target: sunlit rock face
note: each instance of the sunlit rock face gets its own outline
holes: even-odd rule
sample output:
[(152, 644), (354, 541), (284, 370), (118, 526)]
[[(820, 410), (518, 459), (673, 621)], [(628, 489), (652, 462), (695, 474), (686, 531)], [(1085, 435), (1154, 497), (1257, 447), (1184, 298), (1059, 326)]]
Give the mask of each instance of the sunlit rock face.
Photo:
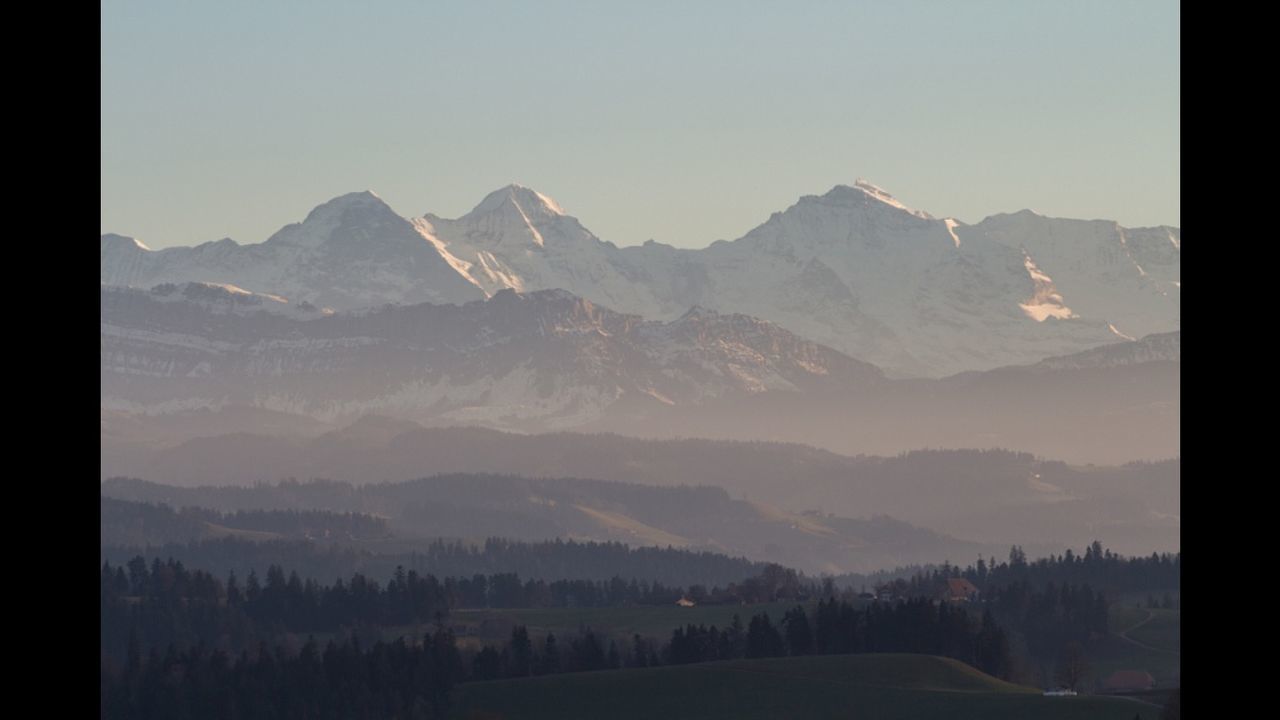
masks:
[(101, 241), (102, 283), (149, 288), (156, 283), (219, 283), (339, 310), (424, 302), (456, 304), (492, 296), (504, 289), (526, 292), (558, 288), (619, 312), (667, 321), (682, 317), (692, 307), (756, 317), (885, 369), (889, 375), (939, 377), (959, 372), (1027, 363), (1180, 328), (1180, 232), (1176, 227), (1124, 228), (1113, 222), (1047, 218), (1028, 211), (993, 216), (973, 225), (910, 208), (879, 187), (861, 180), (817, 196), (806, 196), (735, 241), (718, 241), (701, 250), (680, 249), (654, 242), (622, 248), (598, 238), (547, 195), (515, 184), (494, 191), (461, 218), (402, 218), (370, 192), (337, 197), (258, 245), (240, 245), (226, 239), (197, 246), (153, 251), (132, 238), (104, 234)]

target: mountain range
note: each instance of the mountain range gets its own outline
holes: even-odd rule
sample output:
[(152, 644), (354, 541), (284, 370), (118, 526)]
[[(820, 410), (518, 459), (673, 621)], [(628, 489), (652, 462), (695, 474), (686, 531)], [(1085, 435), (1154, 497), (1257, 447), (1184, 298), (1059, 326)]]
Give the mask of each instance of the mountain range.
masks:
[(419, 420), (457, 421), (479, 420), (516, 425), (531, 419), (543, 427), (570, 427), (597, 420), (620, 404), (659, 407), (767, 391), (821, 392), (876, 385), (884, 381), (879, 369), (754, 318), (693, 309), (674, 321), (660, 322), (617, 313), (558, 289), (520, 295), (505, 289), (489, 299), (456, 306), (425, 303), (342, 313), (303, 309), (223, 286), (162, 284), (148, 292), (105, 286), (101, 288), (102, 406), (126, 410), (246, 404), (334, 421), (376, 411)]
[(101, 286), (101, 402), (106, 446), (124, 416), (164, 414), (167, 426), (177, 411), (245, 409), (270, 413), (274, 424), (338, 426), (372, 413), (433, 425), (479, 425), (518, 431), (609, 430), (635, 436), (751, 438), (803, 442), (846, 453), (892, 453), (923, 447), (1014, 447), (1074, 461), (1116, 462), (1178, 455), (1179, 345), (1177, 333), (1124, 342), (1030, 365), (934, 379), (891, 379), (876, 367), (752, 317), (695, 308), (666, 323), (618, 313), (561, 290), (496, 293), (492, 298), (458, 305), (422, 303), (342, 312), (288, 303), (216, 284), (161, 284), (150, 290)]
[(1180, 425), (1179, 230), (1049, 218), (1025, 211), (968, 224), (909, 208), (880, 188), (862, 181), (799, 201), (737, 240), (692, 250), (655, 243), (623, 248), (598, 238), (548, 196), (520, 186), (502, 187), (461, 218), (401, 217), (371, 192), (336, 197), (258, 245), (219, 242), (153, 251), (131, 237), (103, 235), (100, 291), (101, 473), (181, 486), (107, 483), (128, 500), (165, 501), (242, 497), (210, 487), (319, 477), (352, 485), (312, 483), (243, 490), (270, 506), (378, 513), (401, 538), (489, 534), (535, 539), (563, 536), (708, 549), (832, 572), (987, 552), (1016, 543), (1050, 552), (1100, 539), (1125, 552), (1145, 553), (1178, 545)]
[[(320, 478), (360, 484), (378, 484), (449, 473), (490, 473), (531, 477), (570, 477), (655, 486), (714, 485), (739, 498), (795, 515), (859, 517), (882, 514), (966, 540), (1000, 544), (1037, 543), (1055, 552), (1100, 540), (1118, 552), (1141, 554), (1177, 546), (1180, 526), (1180, 468), (1177, 459), (1119, 466), (1076, 466), (1023, 453), (973, 450), (917, 451), (890, 457), (842, 455), (799, 444), (682, 439), (651, 440), (597, 433), (512, 434), (481, 428), (429, 428), (403, 420), (368, 415), (345, 427), (293, 437), (242, 429), (149, 447), (111, 439), (115, 454), (102, 463), (103, 480), (118, 476), (145, 478), (180, 487), (241, 485)], [(187, 502), (180, 489), (170, 488), (176, 494), (166, 502)]]
[(691, 312), (753, 317), (882, 369), (887, 377), (931, 377), (1024, 364), (1180, 328), (1180, 229), (1171, 227), (1125, 228), (1112, 221), (1047, 218), (1030, 211), (991, 216), (973, 225), (911, 209), (880, 188), (861, 180), (817, 196), (806, 196), (735, 241), (717, 241), (702, 249), (681, 249), (651, 241), (639, 246), (620, 247), (598, 238), (547, 195), (514, 184), (494, 191), (462, 218), (402, 217), (370, 191), (336, 197), (259, 244), (241, 245), (230, 239), (153, 251), (134, 238), (110, 234), (101, 237), (101, 282), (107, 286), (213, 284), (321, 312), (362, 310), (388, 304), (467, 304), (513, 291), (523, 294), (558, 289), (616, 312), (675, 327)]

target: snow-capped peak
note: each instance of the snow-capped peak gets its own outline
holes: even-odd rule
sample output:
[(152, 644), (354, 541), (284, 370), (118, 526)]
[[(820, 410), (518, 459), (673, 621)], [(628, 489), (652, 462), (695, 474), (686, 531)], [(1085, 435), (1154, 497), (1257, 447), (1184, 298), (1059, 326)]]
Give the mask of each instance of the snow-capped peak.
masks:
[(366, 190), (340, 195), (314, 208), (303, 221), (302, 226), (328, 225), (337, 222), (353, 213), (363, 215), (376, 214), (391, 217), (399, 217), (381, 198), (371, 191)]
[(514, 183), (489, 193), (468, 215), (470, 216), (481, 215), (495, 212), (508, 205), (512, 206), (526, 216), (562, 216), (567, 214), (555, 200), (533, 189)]
[(871, 197), (893, 207), (904, 211), (923, 219), (933, 219), (931, 215), (923, 211), (916, 210), (905, 205), (892, 196), (890, 193), (862, 178), (857, 178), (853, 187)]
[(102, 236), (102, 280), (108, 284), (145, 287), (157, 282), (212, 281), (343, 309), (378, 306), (384, 303), (460, 303), (492, 296), (506, 287), (522, 293), (559, 287), (607, 308), (670, 322), (694, 306), (758, 317), (904, 375), (940, 375), (1030, 361), (1116, 341), (1118, 332), (1136, 337), (1178, 328), (1180, 229), (1160, 227), (1125, 229), (1109, 221), (1054, 220), (1027, 211), (990, 217), (974, 225), (913, 210), (876, 185), (861, 178), (821, 194), (806, 195), (742, 237), (696, 250), (651, 243), (621, 249), (596, 237), (548, 196), (515, 183), (489, 193), (469, 214), (451, 219), (428, 215), (408, 222), (368, 190), (336, 197), (260, 245), (239, 246), (230, 240), (148, 253), (129, 237)]
[[(267, 240), (268, 244), (285, 244), (294, 246), (315, 248), (334, 240), (346, 242), (358, 237), (364, 239), (371, 233), (386, 235), (405, 235), (405, 231), (412, 232), (409, 222), (401, 217), (379, 197), (371, 191), (366, 190), (338, 196), (314, 208), (301, 223), (287, 225)], [(377, 232), (374, 228), (395, 228), (387, 232)]]
[(136, 238), (111, 233), (101, 234), (100, 242), (104, 247), (111, 246), (126, 247), (131, 249), (150, 250), (150, 248)]
[(353, 208), (390, 208), (377, 194), (370, 190), (365, 190), (340, 195), (313, 209), (311, 215), (322, 212), (340, 211)]

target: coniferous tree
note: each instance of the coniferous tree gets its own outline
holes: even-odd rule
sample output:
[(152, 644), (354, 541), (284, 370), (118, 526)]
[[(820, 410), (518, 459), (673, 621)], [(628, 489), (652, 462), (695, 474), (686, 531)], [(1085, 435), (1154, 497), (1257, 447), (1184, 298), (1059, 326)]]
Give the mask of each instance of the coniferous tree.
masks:
[(599, 638), (594, 632), (588, 629), (581, 635), (570, 640), (570, 671), (592, 671), (604, 669), (606, 665), (606, 655)]
[(551, 674), (560, 672), (561, 665), (558, 645), (554, 634), (549, 633), (546, 637), (544, 643), (544, 648), (541, 659), (540, 674)]
[(530, 675), (533, 669), (532, 664), (533, 650), (526, 626), (521, 625), (513, 628), (510, 644), (510, 658), (511, 666), (508, 674), (514, 677), (524, 677)]
[(797, 606), (792, 610), (788, 611), (784, 616), (782, 623), (786, 632), (786, 642), (789, 654), (794, 655), (807, 655), (813, 653), (813, 634), (803, 606)]
[(1009, 642), (1003, 630), (996, 624), (990, 609), (984, 609), (981, 626), (975, 642), (975, 651), (978, 668), (995, 677), (1003, 679), (1009, 679), (1012, 667), (1012, 663)]
[(472, 671), (472, 679), (478, 681), (495, 680), (501, 677), (501, 657), (497, 650), (490, 646), (486, 646), (473, 658)]
[(637, 632), (632, 639), (632, 650), (631, 667), (642, 668), (648, 666), (648, 657), (646, 644), (640, 635)]
[(770, 621), (767, 612), (753, 617), (748, 627), (746, 647), (746, 657), (750, 658), (761, 657), (779, 657), (785, 655), (785, 648), (782, 636)]
[(442, 624), (438, 624), (428, 647), (432, 681), (431, 704), (437, 717), (443, 717), (448, 713), (450, 693), (453, 687), (464, 678), (462, 659), (456, 644), (456, 639), (451, 631)]
[(739, 658), (745, 656), (746, 648), (746, 633), (740, 615), (735, 612), (729, 627), (725, 630), (726, 657), (731, 658)]

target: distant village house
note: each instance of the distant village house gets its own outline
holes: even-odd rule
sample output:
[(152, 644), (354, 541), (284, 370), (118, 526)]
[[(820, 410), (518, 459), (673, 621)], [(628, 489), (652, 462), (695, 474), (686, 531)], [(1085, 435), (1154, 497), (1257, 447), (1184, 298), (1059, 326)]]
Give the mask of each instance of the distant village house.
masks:
[(1104, 689), (1110, 692), (1131, 692), (1151, 689), (1156, 685), (1153, 677), (1149, 672), (1134, 670), (1119, 670), (1111, 674), (1104, 683)]
[(979, 598), (979, 589), (968, 580), (964, 578), (949, 578), (944, 593), (943, 599), (950, 602), (976, 602)]

